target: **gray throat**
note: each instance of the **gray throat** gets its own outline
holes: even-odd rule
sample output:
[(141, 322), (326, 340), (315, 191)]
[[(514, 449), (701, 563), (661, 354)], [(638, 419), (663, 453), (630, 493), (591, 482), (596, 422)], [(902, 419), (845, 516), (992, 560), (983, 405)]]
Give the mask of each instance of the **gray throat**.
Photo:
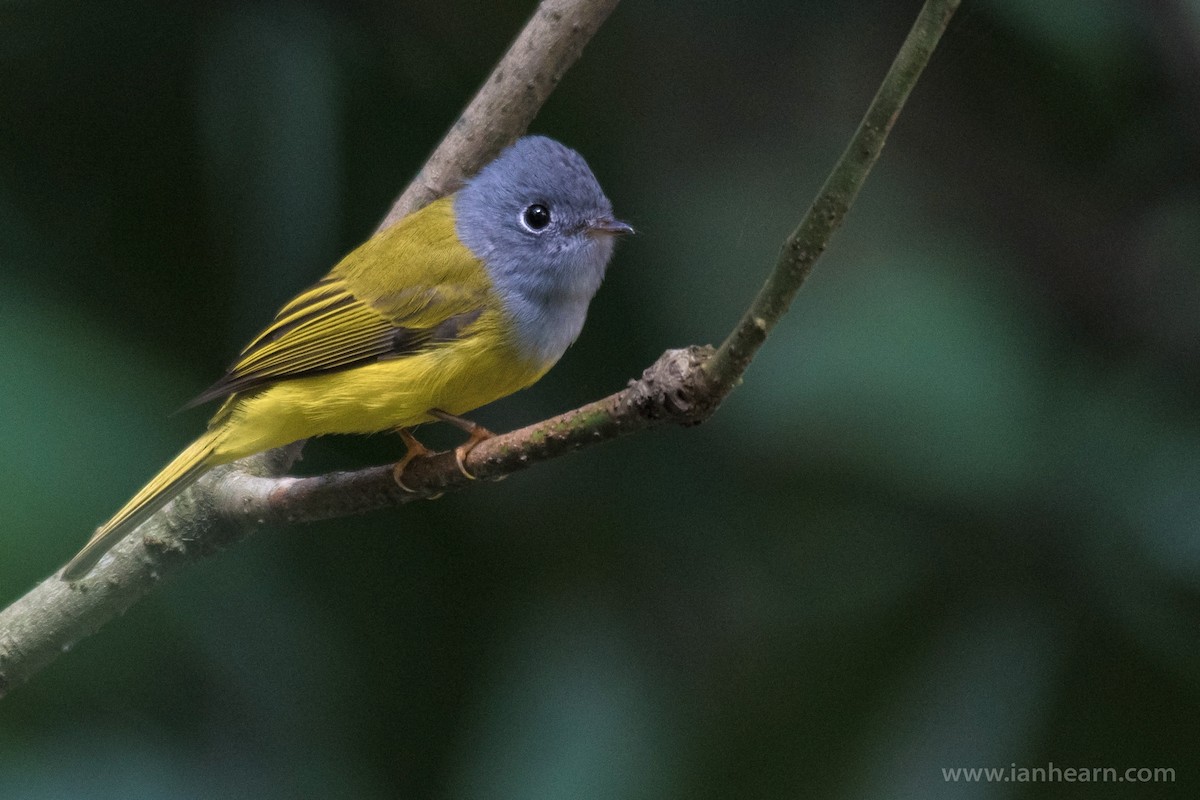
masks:
[(585, 322), (588, 307), (594, 292), (583, 292), (540, 294), (523, 291), (521, 286), (504, 286), (505, 281), (498, 278), (494, 281), (505, 311), (512, 321), (516, 344), (522, 355), (539, 365), (556, 363), (579, 335)]

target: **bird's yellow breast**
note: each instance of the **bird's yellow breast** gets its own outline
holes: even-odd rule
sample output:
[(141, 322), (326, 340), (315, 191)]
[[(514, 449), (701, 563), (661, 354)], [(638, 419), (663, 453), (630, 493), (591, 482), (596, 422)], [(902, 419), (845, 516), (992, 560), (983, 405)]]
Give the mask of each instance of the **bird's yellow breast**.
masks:
[(216, 447), (214, 463), (226, 462), (305, 438), (334, 433), (371, 433), (430, 421), (429, 411), (435, 408), (458, 416), (519, 390), (537, 381), (553, 364), (529, 364), (509, 342), (500, 309), (490, 309), (482, 313), (465, 336), (407, 356), (374, 362), (342, 371), (284, 381), (232, 398), (213, 421), (223, 433)]

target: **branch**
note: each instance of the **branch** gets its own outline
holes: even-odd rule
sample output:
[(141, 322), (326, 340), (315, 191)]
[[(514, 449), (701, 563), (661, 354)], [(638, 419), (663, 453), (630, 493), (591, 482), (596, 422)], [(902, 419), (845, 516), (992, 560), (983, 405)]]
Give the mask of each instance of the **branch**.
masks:
[(530, 20), (415, 178), (396, 201), (377, 230), (382, 230), (436, 199), (456, 190), (463, 177), (474, 174), (524, 133), (567, 69), (577, 61), (586, 45), (616, 6), (619, 0), (543, 0)]
[[(391, 465), (309, 478), (269, 477), (290, 466), (295, 450), (287, 448), (214, 470), (201, 484), (205, 489), (184, 495), (110, 552), (88, 578), (69, 585), (51, 577), (0, 615), (0, 695), (25, 680), (69, 646), (133, 604), (165, 576), (247, 535), (256, 525), (333, 518), (396, 505), (470, 485), (448, 453), (410, 463), (404, 479), (415, 491), (407, 494), (394, 484)], [(595, 443), (665, 424), (694, 425), (709, 417), (738, 382), (772, 327), (777, 323), (849, 209), (959, 0), (928, 0), (852, 140), (797, 229), (786, 242), (775, 267), (746, 315), (718, 350), (697, 347), (667, 352), (624, 390), (567, 413), (481, 443), (467, 456), (467, 468), (480, 479), (498, 479), (534, 464)], [(420, 205), (454, 170), (426, 167), (398, 202)], [(591, 35), (613, 3), (577, 3), (600, 15), (592, 27), (577, 27), (546, 11), (561, 37)], [(473, 144), (481, 164), (500, 139), (458, 133)], [(472, 128), (471, 108), (487, 108), (478, 96), (446, 138), (451, 141), (462, 126)], [(513, 69), (508, 62), (526, 38), (527, 28), (496, 71)], [(533, 27), (548, 6), (561, 14), (566, 4), (544, 3), (529, 25)], [(494, 75), (480, 94), (508, 81)], [(546, 59), (531, 59), (530, 68), (540, 70)], [(458, 147), (444, 143), (431, 158), (431, 165), (444, 148)]]
[[(695, 425), (710, 417), (726, 394), (714, 390), (701, 367), (712, 355), (712, 347), (694, 347), (666, 352), (625, 390), (544, 421), (483, 441), (470, 451), (464, 463), (477, 479), (498, 480), (531, 466), (599, 442), (666, 424)], [(412, 491), (407, 493), (394, 482), (392, 464), (307, 478), (227, 475), (220, 491), (229, 498), (229, 515), (246, 523), (295, 523), (342, 517), (394, 506), (464, 488), (472, 483), (458, 468), (452, 451), (412, 461), (405, 467), (404, 482)]]

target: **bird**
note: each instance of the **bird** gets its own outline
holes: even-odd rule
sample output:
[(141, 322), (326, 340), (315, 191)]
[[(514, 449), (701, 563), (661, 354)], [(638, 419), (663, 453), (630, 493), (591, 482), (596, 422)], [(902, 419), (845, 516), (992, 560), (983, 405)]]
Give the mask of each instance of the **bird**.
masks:
[(470, 436), (456, 451), (457, 464), (471, 478), (462, 458), (491, 432), (461, 415), (536, 383), (557, 361), (581, 333), (590, 303), (602, 283), (618, 237), (633, 232), (632, 226), (615, 218), (612, 205), (582, 155), (548, 136), (526, 136), (515, 141), (459, 188), (379, 232), (344, 257), (325, 276), (282, 307), (271, 323), (246, 345), (228, 372), (188, 405), (223, 401), (203, 432), (100, 527), (60, 574), (67, 582), (84, 577), (111, 548), (213, 467), (290, 443), (322, 435), (399, 431), (408, 450), (394, 472), (402, 489), (404, 465), (428, 452), (411, 433), (412, 426), (438, 420), (459, 426)]

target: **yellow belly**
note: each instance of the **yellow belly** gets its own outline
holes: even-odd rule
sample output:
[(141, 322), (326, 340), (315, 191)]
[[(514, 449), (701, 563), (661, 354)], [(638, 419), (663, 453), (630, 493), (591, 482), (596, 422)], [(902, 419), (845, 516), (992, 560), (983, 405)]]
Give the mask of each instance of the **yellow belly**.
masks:
[(293, 379), (233, 397), (213, 420), (213, 430), (219, 435), (211, 463), (222, 463), (313, 436), (337, 433), (372, 433), (430, 421), (429, 411), (436, 408), (458, 416), (535, 383), (553, 364), (530, 364), (519, 359), (510, 345), (491, 336), (469, 336), (420, 353), (317, 376)]

